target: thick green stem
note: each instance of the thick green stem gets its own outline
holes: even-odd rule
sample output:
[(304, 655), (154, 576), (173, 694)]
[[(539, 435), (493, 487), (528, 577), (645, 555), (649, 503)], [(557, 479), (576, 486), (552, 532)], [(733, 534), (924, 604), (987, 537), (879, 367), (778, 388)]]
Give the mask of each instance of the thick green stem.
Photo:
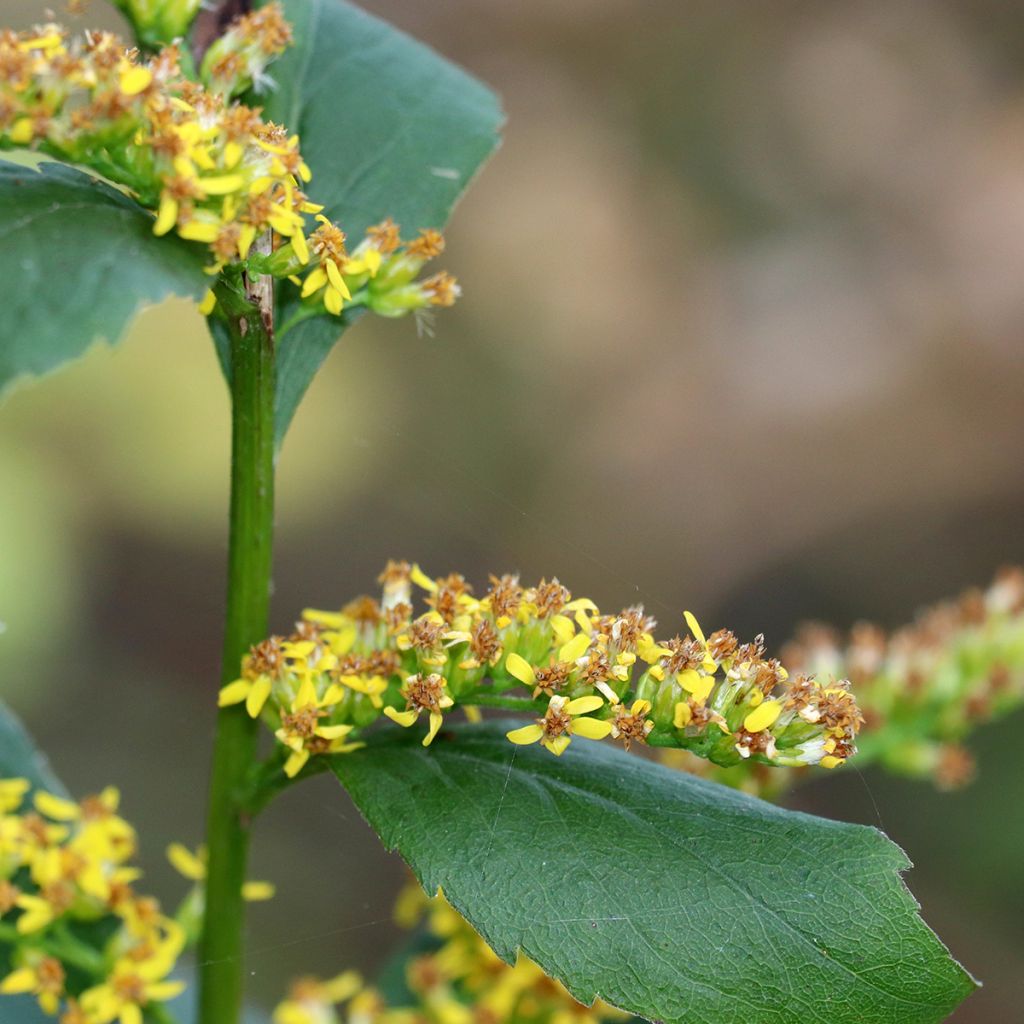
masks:
[[(245, 296), (219, 285), (218, 299), (227, 316), (231, 341), (232, 450), (228, 589), (222, 678), (225, 683), (238, 677), (241, 657), (267, 634), (272, 548), (274, 479), (274, 343), (270, 282), (259, 279), (246, 283)], [(243, 807), (250, 772), (257, 754), (258, 722), (247, 715), (243, 705), (222, 709), (218, 716), (209, 798), (207, 844), (209, 853), (205, 919), (199, 947), (199, 1024), (238, 1024), (242, 1006), (244, 909), (241, 890), (245, 879), (249, 841), (249, 817)]]

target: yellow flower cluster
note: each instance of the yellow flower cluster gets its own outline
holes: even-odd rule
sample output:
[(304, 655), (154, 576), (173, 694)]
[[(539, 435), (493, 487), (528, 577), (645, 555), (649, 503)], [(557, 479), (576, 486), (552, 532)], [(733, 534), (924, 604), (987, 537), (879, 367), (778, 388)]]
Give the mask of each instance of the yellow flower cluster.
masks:
[(1010, 567), (1000, 572), (987, 590), (970, 589), (957, 600), (942, 603), (922, 613), (914, 624), (889, 635), (873, 624), (859, 623), (845, 638), (825, 626), (805, 626), (787, 649), (787, 658), (806, 671), (845, 674), (854, 681), (870, 729), (862, 753), (865, 763), (877, 761), (898, 774), (932, 778), (941, 789), (965, 785), (973, 777), (973, 760), (962, 744), (969, 732), (979, 724), (1001, 716), (1024, 705), (1024, 570)]
[(145, 1010), (176, 996), (185, 985), (168, 977), (185, 943), (185, 932), (176, 921), (163, 915), (156, 900), (137, 894), (132, 885), (141, 875), (129, 862), (137, 847), (134, 829), (118, 815), (119, 793), (111, 787), (79, 804), (40, 790), (30, 795), (30, 783), (23, 778), (0, 780), (0, 943), (11, 950), (13, 968), (0, 982), (0, 994), (34, 994), (45, 1014), (61, 1014), (61, 1024), (141, 1024)]
[(429, 900), (418, 885), (412, 884), (401, 894), (395, 911), (399, 925), (413, 927), (425, 917), (431, 950), (410, 959), (406, 966), (406, 983), (411, 1005), (391, 1006), (377, 989), (363, 986), (355, 972), (347, 972), (327, 982), (308, 977), (295, 983), (287, 999), (274, 1010), (273, 1024), (378, 1024), (502, 1024), (508, 1020), (523, 1024), (597, 1024), (630, 1019), (629, 1015), (599, 1000), (589, 1007), (578, 1003), (559, 981), (547, 977), (537, 965), (521, 954), (514, 966), (502, 961), (441, 895)]
[[(230, 98), (253, 83), (266, 85), (265, 66), (286, 47), (292, 36), (277, 4), (270, 4), (236, 21), (212, 46), (202, 64), (203, 84), (185, 75), (178, 47), (169, 44), (147, 60), (110, 32), (90, 32), (72, 40), (59, 25), (47, 24), (26, 32), (0, 31), (0, 148), (29, 147), (96, 171), (128, 190), (143, 206), (155, 211), (154, 234), (172, 233), (209, 247), (209, 273), (217, 274), (230, 264), (292, 280), (299, 287), (306, 315), (325, 311), (338, 316), (345, 305), (364, 305), (388, 317), (453, 303), (459, 292), (455, 279), (444, 273), (419, 281), (414, 280), (426, 261), (444, 250), (440, 234), (430, 230), (404, 244), (390, 220), (371, 229), (351, 255), (345, 248), (345, 235), (304, 192), (313, 175), (300, 152), (298, 137)], [(271, 253), (255, 251), (254, 241), (269, 232)], [(211, 313), (216, 301), (211, 289), (202, 310)], [(315, 215), (320, 223), (310, 234), (308, 218)]]
[[(221, 690), (219, 705), (244, 704), (249, 715), (266, 719), (283, 748), (285, 774), (295, 776), (313, 755), (342, 753), (359, 748), (361, 731), (384, 716), (403, 727), (426, 721), (425, 746), (433, 740), (450, 710), (461, 705), (472, 718), (485, 706), (533, 713), (534, 722), (507, 733), (513, 744), (539, 743), (559, 756), (576, 736), (686, 749), (721, 766), (749, 760), (771, 765), (836, 767), (853, 754), (862, 717), (846, 683), (822, 683), (805, 675), (792, 678), (777, 660), (766, 658), (762, 636), (742, 645), (728, 629), (706, 636), (690, 612), (684, 614), (689, 633), (655, 640), (655, 622), (637, 606), (608, 616), (587, 598), (575, 598), (556, 578), (525, 588), (515, 576), (492, 577), (488, 591), (479, 599), (461, 574), (433, 579), (408, 562), (391, 562), (381, 574), (382, 598), (360, 597), (338, 612), (307, 609), (291, 636), (265, 639), (243, 660), (241, 677)], [(418, 614), (413, 606), (413, 586), (423, 592), (426, 608)]]

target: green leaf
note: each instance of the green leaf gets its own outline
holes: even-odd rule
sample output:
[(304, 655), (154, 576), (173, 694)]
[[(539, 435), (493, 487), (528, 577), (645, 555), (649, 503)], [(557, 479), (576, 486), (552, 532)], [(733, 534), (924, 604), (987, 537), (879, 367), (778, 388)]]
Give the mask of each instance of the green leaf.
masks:
[(46, 756), (38, 750), (29, 734), (7, 705), (0, 701), (0, 778), (27, 778), (34, 788), (43, 789), (58, 795), (67, 795), (63, 785), (53, 772)]
[[(497, 97), (481, 83), (422, 44), (353, 5), (339, 0), (285, 0), (285, 14), (294, 27), (295, 44), (272, 68), (278, 89), (259, 100), (265, 107), (264, 117), (284, 125), (300, 136), (302, 152), (314, 175), (308, 190), (315, 201), (325, 205), (325, 214), (340, 223), (354, 244), (364, 235), (366, 227), (390, 215), (407, 229), (444, 226), (458, 198), (496, 146), (503, 117)], [(326, 316), (299, 323), (280, 340), (276, 426), (279, 445), (303, 394), (347, 324)], [(284, 285), (276, 322), (284, 325), (298, 308), (296, 288)]]
[(117, 189), (81, 171), (57, 163), (44, 163), (35, 169), (0, 160), (0, 300), (6, 325), (0, 345), (0, 394), (20, 377), (44, 374), (83, 354), (95, 340), (118, 341), (141, 308), (175, 294), (200, 298), (209, 287), (209, 278), (203, 273), (204, 247), (172, 237), (154, 238), (151, 215)]
[(669, 1024), (726, 1024), (734, 1023), (923, 1024), (940, 1021), (972, 990), (974, 983), (917, 915), (917, 905), (899, 876), (910, 864), (902, 851), (876, 830), (792, 812), (600, 744), (579, 740), (559, 760), (538, 746), (513, 748), (503, 736), (510, 723), (494, 722), (445, 730), (428, 749), (412, 731), (385, 730), (362, 751), (336, 758), (332, 768), (387, 847), (399, 850), (430, 894), (439, 889), (507, 962), (521, 950), (587, 1004), (598, 995), (627, 1011)]

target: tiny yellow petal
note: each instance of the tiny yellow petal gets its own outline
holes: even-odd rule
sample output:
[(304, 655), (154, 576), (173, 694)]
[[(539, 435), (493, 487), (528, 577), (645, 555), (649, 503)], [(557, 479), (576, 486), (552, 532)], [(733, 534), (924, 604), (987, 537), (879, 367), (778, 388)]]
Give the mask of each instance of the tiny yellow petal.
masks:
[(604, 700), (600, 697), (596, 695), (589, 695), (574, 699), (565, 704), (564, 709), (568, 714), (573, 715), (585, 714), (600, 709), (604, 704)]
[(441, 726), (443, 721), (443, 717), (440, 713), (432, 712), (429, 717), (430, 724), (428, 732), (423, 741), (423, 746), (429, 746), (435, 737)]
[(121, 74), (119, 83), (122, 94), (129, 96), (137, 95), (149, 87), (153, 79), (153, 74), (147, 67), (137, 65), (128, 68)]
[(612, 727), (611, 722), (587, 717), (581, 717), (573, 720), (571, 727), (572, 733), (590, 739), (602, 739), (608, 736)]
[(343, 296), (338, 290), (331, 286), (324, 291), (324, 305), (328, 312), (336, 316), (341, 314), (343, 306)]
[(315, 687), (310, 676), (306, 675), (303, 679), (293, 703), (293, 711), (306, 707), (317, 705), (317, 700)]
[(335, 739), (343, 737), (353, 730), (353, 726), (349, 724), (337, 724), (339, 725), (324, 726), (320, 727), (316, 730), (316, 734), (326, 739)]
[(36, 973), (31, 967), (23, 967), (6, 976), (0, 984), (0, 993), (9, 994), (17, 994), (31, 992), (36, 986)]
[(552, 753), (556, 756), (560, 756), (570, 744), (571, 738), (567, 733), (552, 739), (545, 739), (542, 744)]
[(351, 299), (351, 294), (336, 264), (331, 260), (327, 260), (324, 266), (329, 280), (332, 286), (340, 293), (343, 298), (347, 299)]
[(202, 858), (188, 849), (181, 843), (171, 843), (166, 850), (166, 855), (168, 860), (177, 872), (186, 878), (195, 881), (203, 881), (206, 876), (206, 866)]
[(161, 198), (156, 221), (153, 228), (153, 233), (158, 236), (168, 233), (176, 225), (179, 209), (178, 201), (165, 193)]
[(391, 707), (387, 706), (383, 708), (383, 713), (389, 718), (397, 724), (403, 727), (410, 727), (416, 720), (418, 716), (416, 711), (410, 710), (400, 712)]
[(301, 294), (303, 298), (307, 297), (322, 288), (327, 282), (327, 275), (322, 267), (316, 267), (307, 276), (303, 285)]
[(284, 768), (285, 773), (287, 777), (291, 778), (298, 774), (309, 758), (309, 751), (302, 749), (293, 752), (286, 761)]
[(329, 980), (321, 983), (320, 990), (325, 1000), (330, 1003), (340, 1003), (350, 998), (358, 992), (362, 986), (361, 976), (357, 972), (349, 970)]
[(224, 707), (236, 704), (246, 700), (252, 683), (244, 679), (240, 679), (226, 685), (219, 691), (218, 698), (218, 707)]
[(237, 142), (233, 141), (229, 141), (225, 144), (223, 153), (225, 166), (230, 169), (236, 166), (241, 159), (244, 153), (244, 148)]
[(33, 801), (36, 808), (44, 816), (57, 821), (75, 821), (81, 816), (81, 811), (78, 805), (73, 802), (60, 798), (44, 791), (38, 791), (34, 794)]
[(207, 195), (224, 195), (238, 191), (245, 185), (244, 177), (238, 174), (229, 174), (230, 175), (206, 176), (198, 179), (197, 184)]
[(30, 142), (33, 137), (33, 124), (31, 119), (27, 117), (22, 117), (15, 122), (11, 129), (10, 134), (12, 142), (18, 145), (24, 145)]
[(265, 676), (260, 676), (252, 685), (246, 698), (246, 710), (251, 718), (258, 718), (271, 692), (272, 686), (271, 680)]
[(532, 724), (508, 732), (506, 735), (508, 740), (517, 745), (522, 745), (534, 743), (541, 739), (544, 734), (543, 730), (539, 724)]
[(506, 669), (510, 675), (522, 682), (529, 685), (534, 685), (536, 681), (536, 676), (534, 668), (518, 653), (513, 652), (509, 654), (506, 660)]
[(823, 768), (832, 769), (843, 764), (845, 760), (832, 755), (827, 755), (822, 757), (819, 763)]
[(205, 316), (209, 316), (215, 308), (217, 302), (216, 295), (212, 287), (206, 293), (199, 305), (199, 312)]
[(243, 884), (242, 889), (243, 900), (250, 902), (257, 902), (266, 901), (272, 899), (276, 892), (276, 888), (273, 883), (266, 881), (248, 881)]
[(692, 711), (688, 703), (684, 702), (680, 702), (675, 705), (674, 711), (673, 722), (674, 728), (681, 729), (689, 725), (692, 719)]
[(178, 233), (181, 237), (187, 240), (210, 243), (216, 240), (220, 230), (216, 223), (196, 220), (190, 220), (179, 228)]
[(683, 689), (692, 694), (699, 703), (703, 703), (710, 694), (715, 685), (715, 676), (703, 676), (693, 669), (687, 669), (677, 675), (677, 681)]
[(255, 225), (245, 224), (240, 229), (238, 240), (238, 251), (240, 259), (246, 259), (257, 234)]
[(770, 727), (778, 718), (783, 708), (779, 701), (771, 700), (761, 704), (747, 715), (744, 721), (744, 728), (747, 732), (756, 733)]
[(690, 611), (684, 611), (684, 617), (689, 628), (695, 639), (697, 639), (701, 644), (706, 646), (706, 639), (696, 619)]
[(566, 644), (572, 638), (575, 631), (573, 621), (564, 615), (559, 614), (551, 616), (550, 623), (556, 644), (562, 645)]
[(574, 662), (581, 658), (587, 650), (590, 644), (590, 639), (588, 635), (584, 633), (579, 633), (561, 647), (558, 653), (559, 660), (565, 662)]

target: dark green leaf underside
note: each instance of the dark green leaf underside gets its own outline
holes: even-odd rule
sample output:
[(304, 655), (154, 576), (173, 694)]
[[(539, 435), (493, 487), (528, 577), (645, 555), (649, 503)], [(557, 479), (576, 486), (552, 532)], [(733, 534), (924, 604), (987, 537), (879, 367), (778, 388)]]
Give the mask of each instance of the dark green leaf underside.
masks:
[(3, 310), (4, 326), (0, 348), (0, 393), (19, 377), (42, 375), (83, 354), (97, 339), (116, 343), (140, 309), (174, 295), (201, 297), (210, 284), (203, 272), (204, 248), (173, 237), (157, 238), (152, 235), (152, 217), (123, 193), (81, 171), (55, 163), (43, 163), (37, 170), (0, 160), (0, 304)]
[(942, 1020), (972, 990), (973, 982), (917, 915), (917, 905), (899, 876), (910, 865), (903, 852), (876, 830), (788, 811), (603, 745), (578, 740), (560, 760), (538, 747), (513, 748), (503, 736), (509, 722), (448, 729), (427, 749), (414, 731), (385, 730), (363, 751), (335, 759), (334, 771), (389, 849), (398, 849), (431, 894), (439, 888), (506, 961), (521, 949), (586, 1003), (598, 995), (625, 1010), (670, 1024), (810, 1024), (931, 1024)]
[(27, 778), (34, 788), (40, 788), (56, 794), (65, 794), (65, 789), (52, 770), (46, 756), (40, 752), (24, 727), (7, 706), (0, 700), (0, 778)]
[[(296, 43), (272, 68), (278, 89), (261, 99), (266, 117), (299, 134), (303, 154), (314, 174), (309, 193), (344, 228), (353, 244), (363, 237), (367, 226), (390, 216), (413, 232), (422, 227), (444, 227), (455, 204), (481, 165), (496, 147), (503, 118), (497, 98), (484, 85), (419, 42), (343, 0), (285, 0), (286, 14), (294, 29)], [(308, 385), (347, 324), (323, 316), (299, 324), (281, 340), (278, 371), (277, 432), (279, 444)], [(283, 285), (277, 323), (284, 324), (297, 308), (295, 288)]]

